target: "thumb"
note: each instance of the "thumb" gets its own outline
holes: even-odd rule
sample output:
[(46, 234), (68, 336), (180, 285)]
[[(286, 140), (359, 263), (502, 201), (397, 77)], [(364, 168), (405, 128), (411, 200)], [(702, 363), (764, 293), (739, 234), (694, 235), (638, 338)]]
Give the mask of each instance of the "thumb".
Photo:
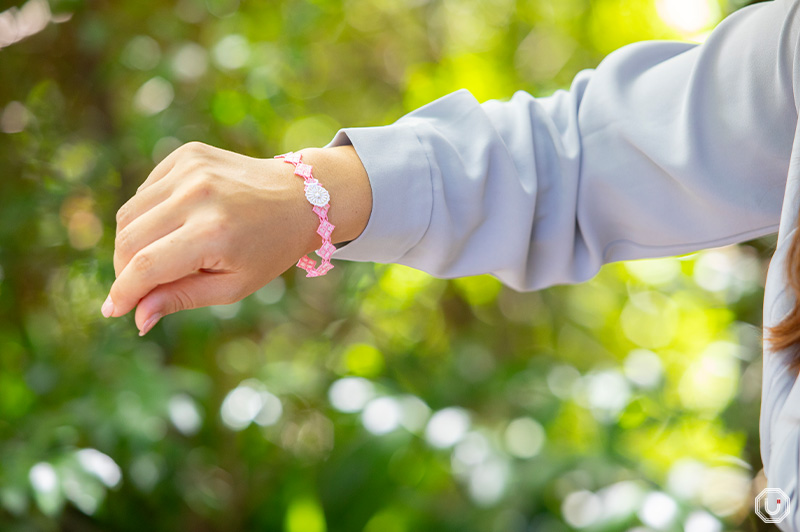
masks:
[(140, 336), (146, 334), (162, 317), (179, 311), (213, 305), (228, 304), (242, 299), (241, 280), (238, 276), (232, 273), (220, 273), (196, 272), (175, 281), (157, 286), (138, 302), (135, 314), (135, 321), (140, 331)]

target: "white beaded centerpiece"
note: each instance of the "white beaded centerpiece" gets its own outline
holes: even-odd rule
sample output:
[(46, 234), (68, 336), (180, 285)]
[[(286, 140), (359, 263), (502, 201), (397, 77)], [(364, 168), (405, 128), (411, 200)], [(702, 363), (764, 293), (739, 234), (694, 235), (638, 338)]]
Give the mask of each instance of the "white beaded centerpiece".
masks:
[(322, 207), (329, 202), (330, 198), (329, 192), (318, 182), (314, 182), (308, 184), (305, 190), (306, 199), (313, 205)]

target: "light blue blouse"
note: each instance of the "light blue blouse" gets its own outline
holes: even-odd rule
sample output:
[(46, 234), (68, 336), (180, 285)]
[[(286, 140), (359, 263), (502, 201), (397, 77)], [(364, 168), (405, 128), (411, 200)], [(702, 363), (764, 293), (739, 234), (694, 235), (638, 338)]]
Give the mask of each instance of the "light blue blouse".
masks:
[[(800, 170), (800, 131), (797, 124), (800, 95), (800, 0), (778, 0), (744, 7), (723, 20), (702, 45), (668, 41), (646, 41), (625, 46), (607, 56), (596, 69), (578, 72), (569, 89), (541, 99), (519, 91), (507, 102), (491, 100), (481, 104), (466, 90), (457, 91), (412, 112), (389, 126), (340, 130), (329, 145), (353, 144), (367, 171), (373, 192), (373, 212), (362, 235), (333, 252), (332, 259), (404, 264), (443, 279), (489, 273), (518, 292), (589, 280), (607, 262), (674, 255), (740, 242), (778, 231), (779, 243), (769, 269), (764, 306), (764, 326), (775, 325), (795, 303), (783, 275), (785, 252), (797, 223)], [(784, 530), (800, 530), (800, 494), (797, 481), (800, 470), (800, 387), (786, 367), (786, 353), (774, 353), (765, 343), (761, 423), (761, 451), (769, 486), (783, 489), (793, 501), (792, 515), (780, 525)]]

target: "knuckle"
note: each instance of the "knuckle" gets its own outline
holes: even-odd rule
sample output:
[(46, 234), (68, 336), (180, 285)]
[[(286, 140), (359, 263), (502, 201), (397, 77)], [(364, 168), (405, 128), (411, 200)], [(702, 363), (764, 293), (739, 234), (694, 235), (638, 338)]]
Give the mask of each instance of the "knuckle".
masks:
[(209, 249), (222, 253), (225, 251), (226, 245), (229, 239), (228, 235), (230, 228), (230, 222), (227, 215), (223, 213), (218, 213), (209, 216), (201, 229), (203, 240), (212, 247)]
[(218, 212), (212, 215), (211, 215), (207, 223), (208, 231), (211, 235), (223, 236), (227, 233), (230, 227), (230, 220), (228, 215), (223, 212)]
[(145, 253), (138, 253), (132, 261), (132, 266), (134, 270), (140, 274), (145, 274), (153, 270), (154, 264), (154, 260), (149, 254)]
[(191, 188), (191, 189), (196, 197), (201, 198), (205, 198), (209, 196), (213, 193), (214, 189), (213, 185), (209, 181), (205, 179), (197, 179)]
[(115, 248), (117, 252), (121, 255), (125, 255), (129, 251), (131, 244), (132, 237), (132, 233), (129, 227), (125, 227), (116, 235), (115, 240)]
[(184, 144), (178, 148), (182, 155), (198, 155), (204, 153), (207, 147), (207, 145), (202, 142), (198, 141), (191, 141)]
[[(193, 183), (202, 181), (206, 176), (201, 173), (202, 170), (207, 167), (207, 163), (201, 155), (191, 155), (179, 161), (178, 166), (180, 170), (180, 178), (185, 182)], [(194, 177), (194, 179), (190, 179), (190, 177)]]
[(128, 219), (130, 211), (130, 207), (128, 203), (124, 203), (119, 209), (116, 214), (116, 221), (118, 225), (124, 224)]
[(208, 180), (203, 177), (196, 177), (184, 185), (180, 194), (181, 200), (191, 202), (201, 200), (212, 195), (214, 191), (214, 187)]

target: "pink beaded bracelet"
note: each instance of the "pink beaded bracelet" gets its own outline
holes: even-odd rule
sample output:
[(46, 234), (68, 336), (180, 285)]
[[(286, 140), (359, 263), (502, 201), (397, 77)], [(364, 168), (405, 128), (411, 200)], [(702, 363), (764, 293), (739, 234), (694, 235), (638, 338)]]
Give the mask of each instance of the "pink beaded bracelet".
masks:
[(336, 249), (330, 239), (333, 230), (335, 226), (329, 222), (327, 215), (330, 197), (329, 193), (312, 175), (312, 166), (301, 162), (302, 154), (293, 152), (275, 156), (276, 159), (282, 158), (285, 162), (293, 164), (295, 168), (294, 174), (304, 179), (305, 198), (313, 205), (313, 210), (319, 218), (320, 222), (316, 232), (322, 237), (323, 243), (321, 247), (315, 251), (322, 259), (321, 264), (315, 268), (316, 262), (305, 254), (298, 262), (297, 266), (307, 271), (306, 277), (322, 276), (334, 267), (330, 261), (330, 256)]

